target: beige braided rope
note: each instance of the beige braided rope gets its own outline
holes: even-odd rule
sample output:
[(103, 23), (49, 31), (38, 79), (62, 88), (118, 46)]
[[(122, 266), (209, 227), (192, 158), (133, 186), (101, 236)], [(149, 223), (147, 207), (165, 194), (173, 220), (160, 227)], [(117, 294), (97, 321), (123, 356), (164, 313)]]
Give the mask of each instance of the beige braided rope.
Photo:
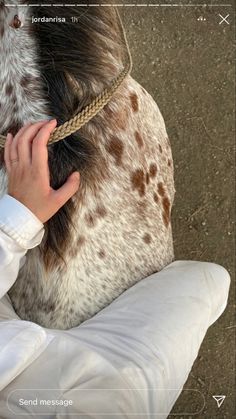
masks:
[[(123, 38), (126, 48), (128, 59), (128, 61), (121, 73), (120, 73), (116, 79), (114, 79), (110, 87), (104, 90), (88, 105), (80, 112), (75, 116), (60, 126), (55, 128), (51, 134), (48, 142), (49, 144), (54, 143), (63, 139), (77, 131), (96, 115), (110, 100), (121, 84), (125, 78), (130, 72), (132, 68), (132, 60), (124, 28), (120, 17), (117, 8), (116, 10), (122, 31)], [(4, 148), (6, 137), (0, 134), (0, 148)]]

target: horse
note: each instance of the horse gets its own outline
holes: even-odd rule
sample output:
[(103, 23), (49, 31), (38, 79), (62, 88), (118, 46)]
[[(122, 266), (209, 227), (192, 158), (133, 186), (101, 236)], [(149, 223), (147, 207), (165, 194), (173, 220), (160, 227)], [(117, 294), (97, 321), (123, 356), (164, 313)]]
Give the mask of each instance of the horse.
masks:
[[(79, 130), (48, 146), (48, 160), (51, 187), (58, 189), (72, 172), (79, 171), (81, 176), (80, 187), (77, 193), (44, 225), (45, 231), (41, 244), (33, 249), (28, 250), (15, 282), (8, 293), (15, 311), (21, 319), (32, 321), (44, 327), (58, 329), (67, 329), (77, 326), (96, 314), (134, 284), (168, 265), (174, 258), (171, 215), (175, 192), (172, 152), (163, 117), (154, 98), (128, 73), (106, 105)], [(110, 4), (102, 7), (93, 1), (93, 6), (86, 4), (77, 7), (64, 0), (64, 6), (47, 7), (48, 2), (40, 0), (40, 5), (30, 6), (23, 0), (1, 1), (0, 6), (0, 134), (4, 136), (10, 131), (14, 136), (24, 124), (46, 119), (56, 118), (59, 126), (78, 114), (106, 89), (109, 89), (114, 79), (122, 72), (126, 50), (117, 8)], [(0, 197), (7, 193), (7, 178), (2, 149), (1, 151), (0, 174)]]

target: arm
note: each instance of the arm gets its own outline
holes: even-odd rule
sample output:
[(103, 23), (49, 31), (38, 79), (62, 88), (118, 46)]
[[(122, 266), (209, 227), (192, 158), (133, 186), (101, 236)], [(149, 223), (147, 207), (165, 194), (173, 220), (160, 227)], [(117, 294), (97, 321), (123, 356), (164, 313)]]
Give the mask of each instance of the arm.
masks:
[(0, 201), (0, 298), (8, 291), (15, 281), (20, 267), (24, 261), (22, 258), (26, 254), (27, 250), (35, 247), (40, 244), (44, 234), (44, 226), (30, 210), (21, 203), (9, 195), (7, 193)]
[(20, 267), (24, 261), (23, 257), (29, 249), (33, 248), (40, 244), (44, 233), (44, 228), (43, 224), (51, 218), (75, 193), (78, 189), (79, 185), (79, 172), (72, 173), (64, 184), (59, 189), (54, 190), (50, 185), (47, 144), (51, 133), (56, 125), (56, 120), (49, 121), (43, 121), (33, 124), (28, 124), (21, 128), (14, 138), (12, 134), (8, 134), (4, 150), (4, 157), (8, 179), (8, 194), (3, 197), (0, 201), (0, 298), (8, 291), (15, 281)]

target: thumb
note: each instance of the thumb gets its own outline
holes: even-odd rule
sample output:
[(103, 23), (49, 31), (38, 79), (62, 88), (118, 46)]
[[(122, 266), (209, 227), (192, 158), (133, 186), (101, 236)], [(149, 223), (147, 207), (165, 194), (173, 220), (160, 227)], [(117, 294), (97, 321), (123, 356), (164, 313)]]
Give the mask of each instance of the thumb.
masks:
[(80, 182), (80, 176), (79, 172), (73, 172), (68, 178), (66, 182), (57, 190), (56, 190), (54, 195), (56, 199), (60, 206), (62, 206), (78, 191)]

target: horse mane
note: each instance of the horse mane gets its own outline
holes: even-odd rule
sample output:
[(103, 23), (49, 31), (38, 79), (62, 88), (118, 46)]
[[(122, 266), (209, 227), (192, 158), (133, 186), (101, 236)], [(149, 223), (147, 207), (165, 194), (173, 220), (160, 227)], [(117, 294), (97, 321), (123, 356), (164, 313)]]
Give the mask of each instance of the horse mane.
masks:
[[(38, 64), (42, 79), (45, 96), (49, 104), (49, 115), (57, 120), (59, 126), (71, 118), (92, 101), (96, 95), (109, 85), (123, 67), (122, 62), (124, 51), (124, 47), (116, 9), (112, 7), (89, 7), (85, 5), (78, 7), (47, 7), (42, 5), (49, 3), (43, 0), (40, 7), (34, 7), (32, 11), (35, 18), (50, 17), (65, 17), (67, 23), (35, 23), (31, 25), (30, 30), (36, 41), (38, 48)], [(78, 132), (54, 144), (49, 146), (49, 166), (51, 182), (51, 186), (55, 189), (59, 188), (73, 171), (79, 171), (81, 175), (81, 185), (75, 201), (72, 197), (45, 225), (45, 233), (43, 241), (39, 247), (44, 261), (45, 269), (49, 270), (64, 261), (63, 255), (68, 248), (73, 226), (73, 218), (76, 208), (76, 201), (82, 200), (82, 192), (91, 182), (91, 178), (100, 175), (96, 170), (96, 165), (99, 158), (99, 153), (96, 143), (96, 139), (92, 137), (90, 126), (97, 127), (102, 130), (101, 122), (97, 116)], [(69, 76), (79, 85), (76, 90), (68, 77)], [(79, 20), (74, 23), (70, 21), (71, 16), (76, 16)], [(67, 0), (65, 4), (70, 4)]]

